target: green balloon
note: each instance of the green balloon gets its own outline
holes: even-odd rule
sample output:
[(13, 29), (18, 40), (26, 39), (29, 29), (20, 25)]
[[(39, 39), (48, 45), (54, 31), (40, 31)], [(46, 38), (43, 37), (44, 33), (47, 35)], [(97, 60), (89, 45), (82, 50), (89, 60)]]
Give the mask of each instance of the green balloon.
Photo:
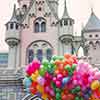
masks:
[(49, 65), (49, 61), (47, 59), (43, 59), (42, 63), (44, 67), (47, 67)]
[(80, 100), (84, 100), (83, 97), (80, 97)]
[(76, 92), (79, 92), (81, 90), (80, 86), (77, 86), (75, 89)]
[(61, 94), (60, 93), (56, 93), (56, 100), (61, 100)]
[(56, 93), (61, 93), (61, 89), (57, 88), (56, 89)]
[(73, 64), (72, 67), (72, 71), (74, 71), (76, 69), (77, 65), (75, 64)]
[(75, 89), (72, 89), (71, 92), (72, 94), (76, 94), (76, 93)]
[(54, 61), (58, 59), (58, 56), (54, 55), (52, 58), (53, 61), (54, 59)]
[(39, 70), (39, 74), (42, 76), (46, 75), (45, 74), (45, 68), (44, 70), (43, 68)]
[(60, 57), (57, 59), (62, 60), (65, 58), (63, 56), (58, 56)]
[(50, 66), (54, 67), (55, 65), (53, 60), (50, 61)]
[(71, 76), (73, 75), (73, 71), (69, 71), (68, 73), (70, 77)]
[(75, 97), (75, 100), (80, 100), (80, 98), (79, 97)]
[(66, 65), (64, 69), (70, 71), (71, 71), (71, 66), (70, 65)]

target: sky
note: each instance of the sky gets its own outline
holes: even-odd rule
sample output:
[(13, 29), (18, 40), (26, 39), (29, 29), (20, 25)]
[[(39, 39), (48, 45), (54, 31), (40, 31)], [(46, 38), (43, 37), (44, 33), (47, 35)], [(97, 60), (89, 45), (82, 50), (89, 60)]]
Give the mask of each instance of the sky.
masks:
[[(89, 17), (91, 13), (91, 8), (93, 8), (93, 10), (98, 17), (99, 19), (100, 17), (100, 0), (66, 0), (67, 4), (68, 12), (70, 16), (71, 17), (75, 20), (74, 31), (77, 34), (75, 35), (79, 35), (81, 32), (82, 26), (84, 26), (88, 20)], [(0, 4), (0, 52), (6, 52), (8, 51), (8, 47), (6, 43), (5, 42), (5, 25), (8, 20), (9, 22), (9, 18), (10, 19), (12, 14), (13, 8), (14, 3), (17, 3), (17, 0), (2, 0)], [(63, 15), (64, 0), (59, 0), (59, 8), (58, 10), (59, 16), (61, 19), (62, 13)]]

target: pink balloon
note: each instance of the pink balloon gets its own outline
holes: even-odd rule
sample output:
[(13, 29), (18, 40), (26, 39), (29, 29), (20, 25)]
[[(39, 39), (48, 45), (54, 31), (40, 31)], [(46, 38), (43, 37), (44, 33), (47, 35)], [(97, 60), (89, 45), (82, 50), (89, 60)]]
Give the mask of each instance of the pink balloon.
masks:
[(41, 85), (43, 86), (45, 83), (45, 79), (42, 77), (40, 75), (37, 79), (37, 82)]
[(60, 81), (56, 81), (56, 85), (59, 89), (61, 86), (61, 82)]
[(25, 70), (28, 75), (31, 76), (34, 71), (34, 70), (30, 64), (26, 67), (26, 70)]
[(51, 96), (55, 96), (55, 94), (53, 90), (54, 89), (50, 89), (50, 91), (49, 91)]
[(63, 77), (62, 74), (58, 74), (57, 77), (58, 80), (61, 81)]
[(38, 60), (33, 60), (32, 65), (32, 67), (35, 69), (33, 70), (38, 70), (40, 67), (40, 61)]
[(98, 80), (100, 80), (100, 72), (96, 72), (94, 78)]
[(53, 79), (54, 84), (55, 82), (56, 84), (57, 79), (55, 76)]

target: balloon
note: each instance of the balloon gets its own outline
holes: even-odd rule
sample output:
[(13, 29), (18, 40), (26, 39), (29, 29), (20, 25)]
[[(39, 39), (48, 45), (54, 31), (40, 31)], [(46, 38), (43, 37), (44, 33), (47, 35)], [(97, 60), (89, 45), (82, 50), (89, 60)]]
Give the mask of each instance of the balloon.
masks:
[(40, 61), (38, 60), (33, 60), (31, 65), (34, 70), (35, 71), (39, 69), (40, 67)]
[(31, 84), (31, 79), (29, 77), (25, 77), (24, 81), (23, 79), (23, 83), (25, 87), (25, 88), (29, 88)]
[(44, 70), (43, 68), (39, 70), (39, 72), (40, 76), (44, 76), (46, 71), (45, 72), (45, 68)]
[(31, 75), (32, 81), (36, 81), (38, 76), (39, 76), (39, 74), (37, 70), (35, 73)]
[(56, 85), (59, 89), (61, 86), (61, 82), (57, 80), (56, 83)]
[(66, 77), (62, 79), (62, 82), (64, 85), (68, 83), (70, 79), (70, 77)]
[(94, 90), (95, 90), (100, 87), (100, 82), (97, 80), (96, 80), (92, 82), (91, 85), (91, 89)]
[(43, 77), (39, 76), (37, 79), (37, 81), (42, 87), (45, 83), (45, 79)]
[(27, 75), (31, 76), (34, 71), (35, 71), (34, 68), (33, 69), (31, 65), (30, 65), (28, 66), (27, 66), (25, 71), (27, 74)]
[(63, 55), (65, 56), (53, 56), (51, 60), (49, 61), (46, 59), (43, 60), (41, 64), (40, 61), (36, 60), (33, 60), (31, 64), (28, 65), (25, 69), (25, 77), (23, 81), (23, 83), (27, 92), (32, 94), (33, 95), (37, 95), (41, 98), (45, 100), (83, 100), (99, 100), (100, 98), (100, 72), (98, 68), (95, 68), (88, 63), (83, 60), (77, 60), (77, 57), (73, 56), (75, 55), (68, 54)]
[(30, 92), (33, 94), (37, 93), (37, 87), (36, 89), (37, 85), (37, 82), (33, 82), (30, 87)]

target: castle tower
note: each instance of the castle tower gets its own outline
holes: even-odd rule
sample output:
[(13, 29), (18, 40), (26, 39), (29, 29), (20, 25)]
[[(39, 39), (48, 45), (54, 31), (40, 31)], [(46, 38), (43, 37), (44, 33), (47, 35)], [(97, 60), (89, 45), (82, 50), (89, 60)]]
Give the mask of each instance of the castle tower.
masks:
[(66, 5), (66, 0), (65, 0), (65, 1), (64, 5), (65, 4), (64, 8), (64, 12), (63, 16), (61, 20), (59, 20), (59, 41), (60, 39), (59, 44), (59, 54), (62, 55), (65, 53), (72, 53), (73, 51), (73, 46), (72, 42), (73, 38), (73, 28), (74, 20), (71, 18), (70, 17), (68, 14), (67, 8)]
[(97, 65), (97, 68), (100, 63), (100, 21), (93, 11), (92, 9), (90, 17), (86, 25), (83, 29), (82, 32), (84, 40), (84, 49), (85, 53), (84, 51), (85, 56), (89, 56), (91, 59), (90, 60), (91, 64), (95, 64), (96, 67)]
[(10, 69), (14, 69), (16, 66), (16, 64), (20, 65), (18, 64), (19, 62), (19, 52), (18, 54), (19, 50), (19, 46), (18, 48), (20, 40), (20, 23), (17, 21), (16, 16), (16, 7), (14, 4), (14, 8), (12, 17), (8, 23), (6, 25), (6, 36), (5, 40), (8, 45), (9, 45), (9, 49), (8, 62), (8, 68)]

